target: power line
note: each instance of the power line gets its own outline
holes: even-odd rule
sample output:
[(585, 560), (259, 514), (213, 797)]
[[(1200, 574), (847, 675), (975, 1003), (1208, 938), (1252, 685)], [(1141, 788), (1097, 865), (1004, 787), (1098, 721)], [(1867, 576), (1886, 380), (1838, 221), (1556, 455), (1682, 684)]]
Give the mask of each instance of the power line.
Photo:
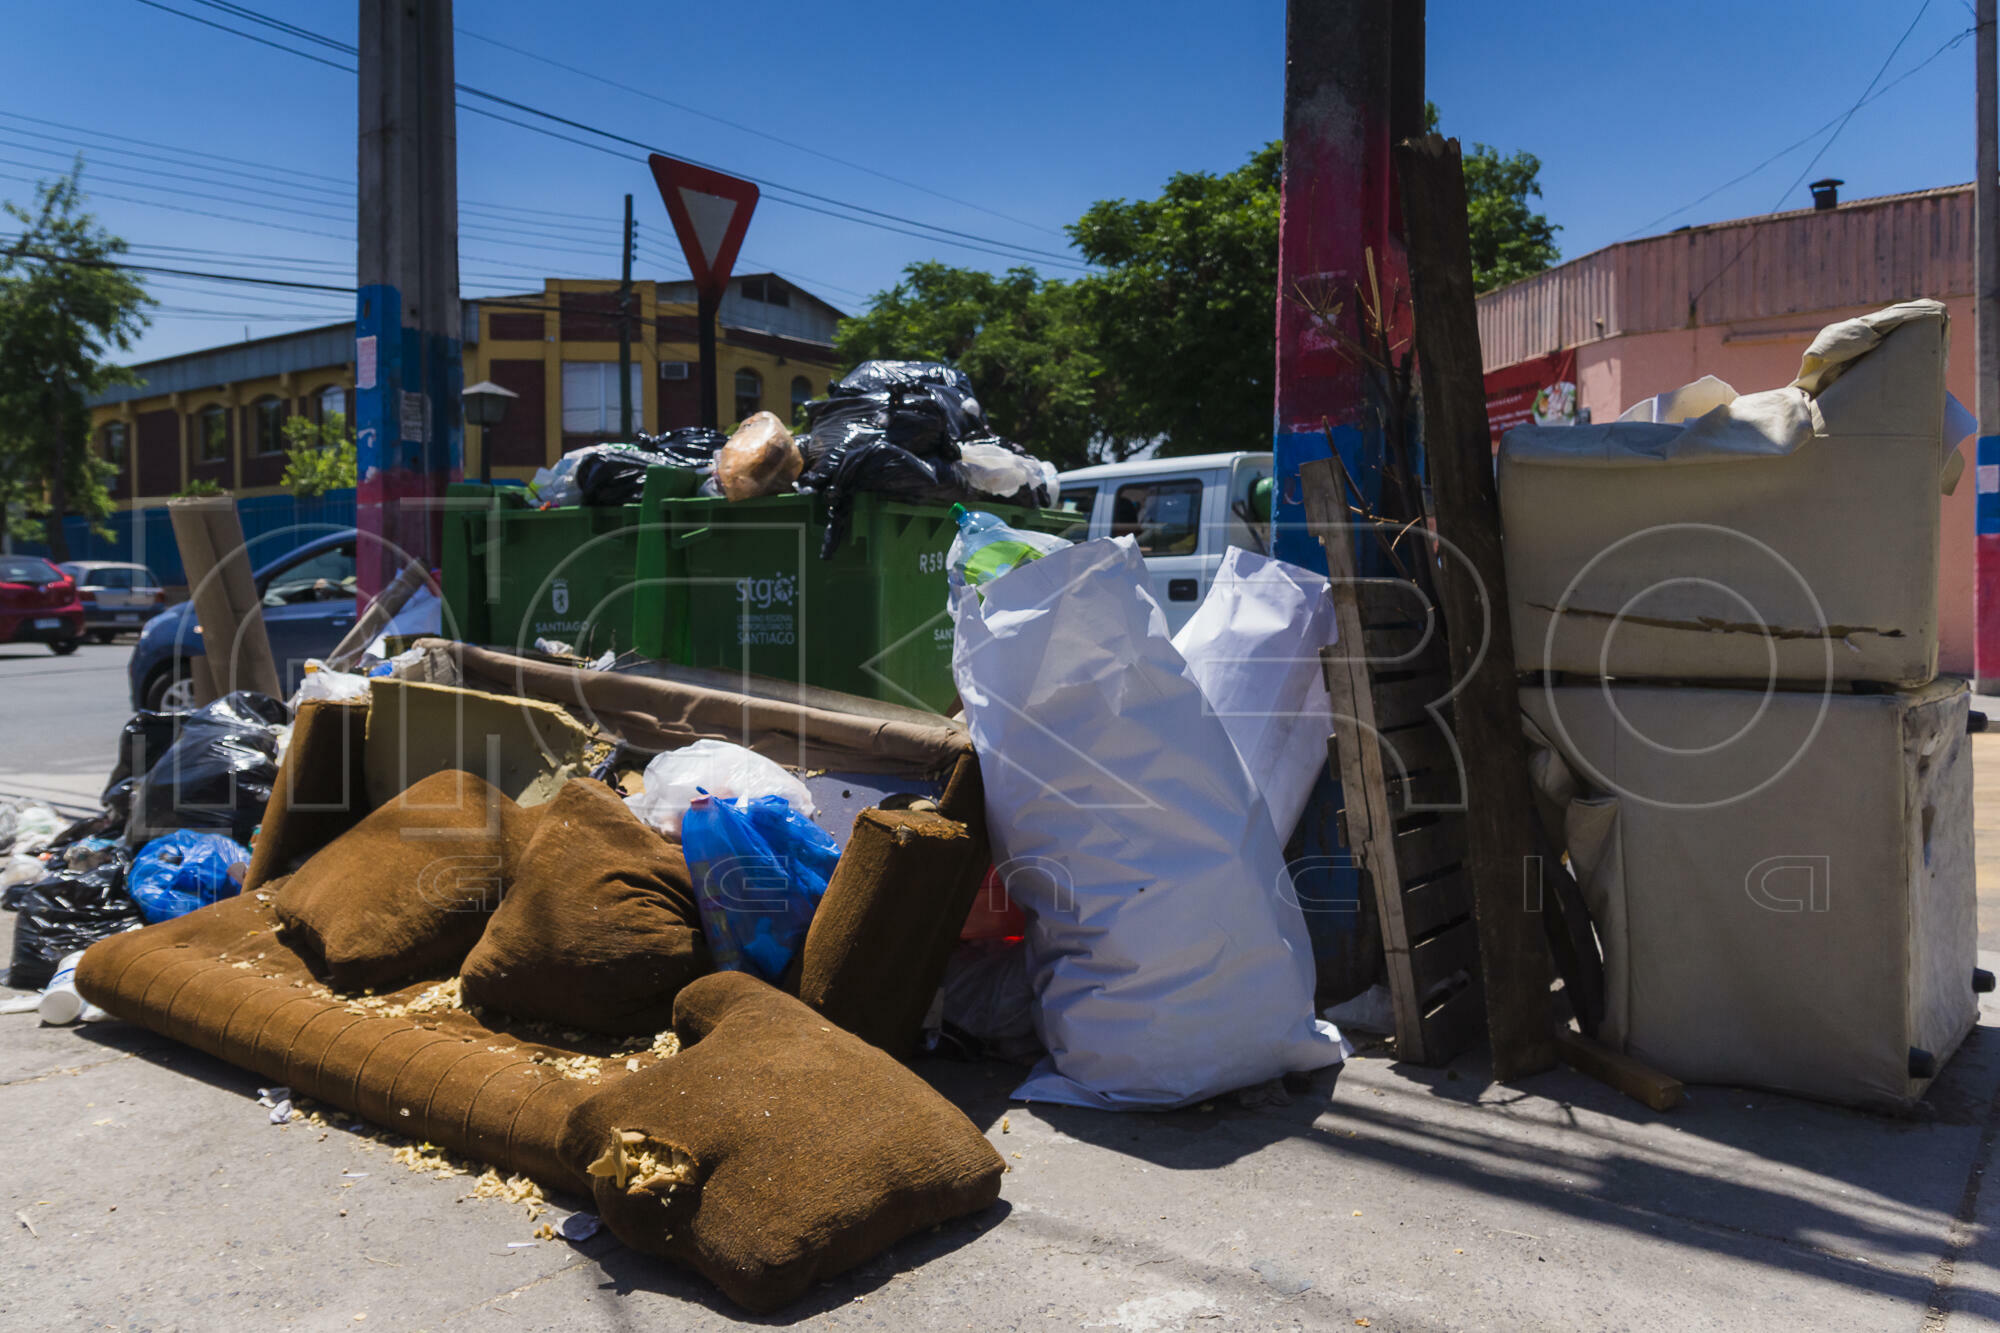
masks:
[[(1777, 161), (1809, 143), (1853, 114), (1851, 110), (1843, 115), (1838, 115), (1806, 135), (1774, 153), (1753, 167), (1687, 203), (1657, 217), (1620, 237), (1621, 242), (1650, 232), (1660, 224), (1697, 206), (1718, 194), (1752, 177)], [(1896, 87), (1972, 36), (1977, 29), (1968, 28), (1950, 38), (1927, 57), (1898, 76), (1858, 104), (1855, 110), (1878, 101)]]
[[(772, 198), (772, 202), (926, 240), (1018, 260), (1051, 262), (1086, 271), (1090, 266), (1069, 256), (925, 222), (738, 172), (763, 190), (781, 192)], [(455, 84), (456, 91), (612, 141), (650, 152), (666, 152), (656, 146), (462, 83)], [(351, 74), (357, 71), (335, 61), (151, 0), (137, 2)], [(194, 1), (347, 54), (359, 54), (355, 47), (242, 7), (220, 4), (213, 0)], [(461, 103), (460, 108), (552, 137), (627, 158), (625, 154)], [(833, 207), (816, 207), (802, 199)]]
[(564, 63), (547, 56), (456, 25), (456, 33), (675, 109), (890, 182), (1025, 227), (1059, 237), (1063, 234), (1055, 229), (1001, 212), (929, 187), (720, 116), (699, 107), (676, 101), (645, 89), (620, 82), (593, 71)]
[[(1931, 0), (1921, 0), (1916, 14), (1855, 102), (1841, 118), (1831, 134), (1801, 172), (1779, 197), (1770, 211), (1776, 212), (1811, 173), (1867, 99), (1928, 10)], [(1691, 312), (1700, 300), (1742, 257), (1756, 241), (1755, 229), (1751, 228), (1744, 242), (1692, 297), (1689, 303)]]

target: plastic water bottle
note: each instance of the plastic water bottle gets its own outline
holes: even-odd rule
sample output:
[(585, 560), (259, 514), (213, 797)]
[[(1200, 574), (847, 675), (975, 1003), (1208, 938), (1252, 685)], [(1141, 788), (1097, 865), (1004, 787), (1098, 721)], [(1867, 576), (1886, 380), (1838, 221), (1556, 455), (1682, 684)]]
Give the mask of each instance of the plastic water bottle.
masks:
[(1014, 529), (990, 512), (968, 510), (963, 504), (954, 504), (951, 511), (959, 529), (948, 554), (949, 567), (967, 584), (974, 586), (990, 582), (1014, 569), (1070, 544), (1062, 538)]

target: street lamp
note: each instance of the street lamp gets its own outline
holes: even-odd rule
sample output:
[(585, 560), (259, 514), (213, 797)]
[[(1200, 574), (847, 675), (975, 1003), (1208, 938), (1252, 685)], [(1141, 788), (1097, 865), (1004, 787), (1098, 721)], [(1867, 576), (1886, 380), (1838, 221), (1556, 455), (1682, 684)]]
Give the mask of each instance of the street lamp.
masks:
[(486, 428), (500, 424), (506, 414), (510, 402), (520, 396), (489, 380), (465, 388), (462, 392), (464, 414), (467, 424), (480, 427), (480, 463), (479, 476), (482, 483), (490, 483), (490, 462), (484, 436)]

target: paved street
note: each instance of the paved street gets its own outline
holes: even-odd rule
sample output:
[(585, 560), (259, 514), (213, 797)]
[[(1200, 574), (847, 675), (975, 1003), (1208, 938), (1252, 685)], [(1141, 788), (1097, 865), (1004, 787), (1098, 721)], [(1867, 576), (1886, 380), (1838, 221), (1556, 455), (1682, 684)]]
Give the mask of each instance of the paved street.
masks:
[(130, 713), (125, 671), (133, 649), (131, 635), (105, 645), (86, 642), (70, 657), (58, 657), (39, 644), (0, 645), (0, 797), (25, 795), (93, 809), (115, 758), (118, 733)]

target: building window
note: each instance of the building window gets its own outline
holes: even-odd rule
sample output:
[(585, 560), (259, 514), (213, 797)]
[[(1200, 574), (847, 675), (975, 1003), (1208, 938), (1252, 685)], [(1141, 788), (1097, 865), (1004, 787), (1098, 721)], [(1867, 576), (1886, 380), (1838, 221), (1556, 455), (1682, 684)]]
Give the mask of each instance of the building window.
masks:
[(793, 419), (800, 420), (805, 405), (812, 397), (813, 390), (810, 382), (805, 376), (797, 376), (792, 379), (790, 393)]
[[(614, 434), (621, 428), (618, 366), (617, 362), (564, 362), (562, 368), (562, 428), (565, 434)], [(635, 430), (642, 429), (644, 424), (642, 367), (635, 361), (631, 367), (630, 396)]]
[(735, 418), (739, 423), (762, 409), (762, 377), (754, 370), (744, 367), (736, 372), (734, 378), (735, 406)]
[(127, 463), (129, 440), (129, 428), (125, 422), (110, 422), (103, 429), (103, 458), (122, 475)]
[(253, 403), (250, 410), (251, 426), (251, 452), (258, 455), (272, 455), (282, 453), (286, 446), (283, 427), (287, 416), (284, 403), (276, 397), (263, 397)]
[(746, 299), (783, 307), (789, 307), (789, 292), (783, 284), (767, 275), (742, 279), (740, 286), (741, 295)]
[(339, 385), (328, 385), (319, 390), (313, 401), (315, 416), (318, 423), (324, 425), (337, 416), (341, 417), (351, 433), (351, 423), (347, 402), (347, 390)]
[(211, 405), (200, 410), (195, 419), (194, 461), (199, 464), (213, 464), (227, 462), (229, 455), (229, 430), (227, 409), (220, 405)]

